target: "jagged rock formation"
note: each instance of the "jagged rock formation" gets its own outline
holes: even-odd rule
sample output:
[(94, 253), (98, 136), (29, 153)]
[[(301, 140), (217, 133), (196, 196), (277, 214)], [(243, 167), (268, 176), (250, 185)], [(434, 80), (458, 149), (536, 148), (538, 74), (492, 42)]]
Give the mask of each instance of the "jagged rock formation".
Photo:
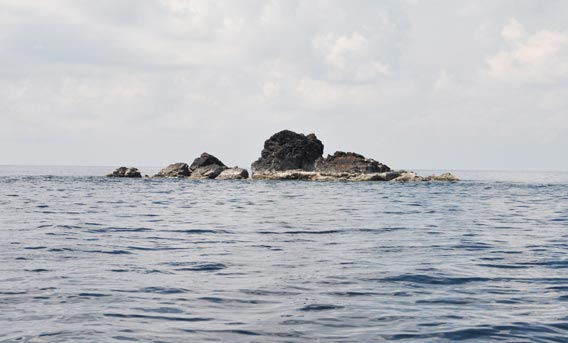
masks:
[(320, 158), (323, 152), (323, 143), (313, 134), (305, 135), (296, 133), (289, 130), (284, 130), (275, 134), (265, 141), (264, 148), (261, 153), (261, 157), (253, 163), (251, 168), (253, 175), (267, 171), (282, 171), (298, 169), (306, 171), (310, 171), (314, 169), (315, 161)]
[(111, 173), (106, 176), (109, 177), (116, 177), (135, 178), (141, 178), (142, 176), (138, 169), (137, 168), (119, 167)]

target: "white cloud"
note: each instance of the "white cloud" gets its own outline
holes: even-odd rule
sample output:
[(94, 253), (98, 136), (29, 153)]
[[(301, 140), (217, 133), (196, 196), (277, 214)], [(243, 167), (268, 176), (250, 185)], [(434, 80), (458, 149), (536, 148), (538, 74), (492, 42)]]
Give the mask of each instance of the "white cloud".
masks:
[(517, 20), (513, 18), (514, 19), (510, 19), (507, 25), (505, 25), (501, 31), (501, 36), (507, 41), (512, 42), (516, 42), (518, 41), (525, 36), (524, 28)]
[(535, 33), (525, 36), (523, 28), (518, 21), (512, 20), (501, 31), (503, 38), (512, 45), (506, 50), (498, 53), (488, 59), (488, 74), (491, 78), (502, 81), (537, 83), (554, 83), (568, 80), (568, 32), (561, 31), (541, 30)]
[(379, 60), (374, 52), (374, 48), (376, 48), (370, 40), (358, 32), (354, 32), (350, 35), (346, 36), (339, 36), (332, 34), (319, 35), (314, 38), (313, 43), (316, 53), (323, 57), (324, 62), (328, 68), (328, 74), (330, 78), (341, 81), (355, 81), (359, 82), (372, 81), (378, 77), (389, 73), (389, 67)]
[(435, 92), (441, 92), (446, 91), (451, 89), (453, 84), (453, 78), (450, 73), (449, 74), (447, 70), (443, 69), (444, 70), (441, 70), (436, 79), (433, 87)]

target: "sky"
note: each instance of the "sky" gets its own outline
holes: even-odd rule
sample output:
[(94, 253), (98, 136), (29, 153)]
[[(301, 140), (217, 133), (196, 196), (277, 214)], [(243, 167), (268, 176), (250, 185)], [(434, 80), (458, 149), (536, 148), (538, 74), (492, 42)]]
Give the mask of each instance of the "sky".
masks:
[(292, 0), (265, 1), (165, 0), (0, 0), (0, 164), (138, 166), (163, 166), (175, 162), (190, 162), (202, 152), (209, 152), (230, 166), (248, 167), (259, 156), (265, 139), (283, 128), (306, 134), (313, 132), (323, 141), (326, 155), (338, 150), (358, 152), (395, 168), (499, 170), (568, 170), (568, 19), (568, 2), (560, 0), (391, 1), (361, 0), (348, 1)]

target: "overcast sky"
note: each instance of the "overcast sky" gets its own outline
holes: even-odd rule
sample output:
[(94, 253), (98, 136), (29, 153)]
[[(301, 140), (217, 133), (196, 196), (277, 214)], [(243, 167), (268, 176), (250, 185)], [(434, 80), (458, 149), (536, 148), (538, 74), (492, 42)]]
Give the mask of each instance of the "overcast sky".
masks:
[(213, 154), (229, 165), (247, 166), (260, 155), (264, 139), (284, 128), (304, 133), (314, 132), (324, 142), (326, 154), (339, 150), (359, 152), (396, 168), (554, 170), (568, 170), (568, 1), (454, 1), (293, 1), (75, 0), (0, 0), (0, 164), (97, 165), (160, 166), (179, 161), (190, 162), (204, 150)]

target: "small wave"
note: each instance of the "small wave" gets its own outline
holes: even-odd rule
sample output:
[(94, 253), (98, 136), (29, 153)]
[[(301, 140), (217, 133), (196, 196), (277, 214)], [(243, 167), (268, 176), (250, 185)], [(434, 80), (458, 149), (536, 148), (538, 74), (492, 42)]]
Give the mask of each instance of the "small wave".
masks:
[(27, 292), (23, 291), (0, 291), (0, 295), (20, 295), (27, 294)]
[(83, 297), (106, 297), (110, 296), (109, 294), (95, 293), (80, 293), (76, 296)]
[(298, 310), (307, 312), (314, 311), (323, 311), (330, 310), (341, 309), (344, 307), (342, 306), (330, 304), (311, 304), (303, 307)]
[(262, 290), (259, 290), (241, 289), (240, 292), (246, 294), (250, 295), (267, 296), (296, 296), (302, 293), (299, 292), (285, 291)]
[(496, 264), (478, 264), (478, 266), (491, 268), (504, 269), (524, 269), (529, 268), (528, 266), (518, 265), (514, 265)]
[(140, 227), (142, 228), (129, 228), (111, 227), (107, 227), (109, 228), (95, 229), (91, 229), (87, 230), (87, 232), (94, 233), (98, 233), (117, 232), (148, 232), (153, 230), (149, 228)]
[(47, 272), (52, 271), (48, 269), (38, 268), (36, 269), (24, 269), (24, 271), (29, 272), (33, 272), (38, 273), (43, 272)]
[(198, 299), (205, 301), (219, 304), (226, 303), (232, 303), (253, 304), (267, 304), (274, 303), (273, 301), (257, 300), (253, 299), (249, 300), (237, 299), (226, 298), (214, 297), (202, 297)]
[(323, 230), (319, 231), (311, 230), (298, 230), (296, 231), (280, 231), (282, 232), (274, 231), (258, 231), (259, 234), (264, 234), (285, 235), (298, 235), (303, 234), (311, 235), (330, 234), (334, 234), (343, 232), (340, 230)]
[(446, 285), (456, 285), (469, 283), (474, 282), (486, 282), (492, 280), (488, 278), (478, 277), (435, 277), (426, 275), (416, 274), (405, 274), (403, 275), (383, 278), (379, 279), (375, 279), (376, 281), (389, 282), (407, 282), (421, 284)]
[(109, 313), (102, 314), (106, 317), (122, 318), (127, 319), (146, 319), (159, 320), (172, 321), (195, 322), (201, 322), (213, 320), (211, 318), (195, 317), (180, 317), (160, 316), (133, 314)]
[(185, 293), (188, 291), (187, 289), (177, 288), (154, 287), (153, 287), (142, 288), (141, 292), (148, 293), (170, 294), (174, 294)]
[(121, 341), (140, 341), (137, 339), (132, 337), (124, 336), (112, 336), (113, 339)]
[(436, 304), (447, 305), (445, 304), (452, 305), (464, 305), (469, 304), (473, 302), (476, 302), (476, 300), (458, 299), (433, 299), (429, 300), (418, 300), (414, 303), (419, 304)]
[(200, 264), (196, 264), (193, 266), (174, 269), (177, 271), (214, 271), (221, 270), (227, 268), (225, 264), (219, 263), (204, 263)]
[(126, 247), (131, 250), (151, 251), (165, 251), (178, 250), (182, 250), (185, 248), (167, 247), (147, 247), (131, 246)]
[(178, 294), (187, 293), (188, 291), (187, 289), (179, 288), (157, 287), (148, 287), (137, 290), (114, 290), (112, 291), (123, 293), (146, 293), (167, 294)]
[(349, 297), (355, 297), (374, 296), (379, 295), (379, 293), (373, 292), (369, 292), (351, 291), (346, 291), (342, 292), (333, 292), (325, 293), (332, 296)]
[(241, 330), (237, 329), (229, 330), (204, 330), (186, 329), (182, 329), (182, 331), (189, 333), (213, 333), (218, 334), (223, 333), (234, 334), (250, 336), (257, 336), (262, 335), (264, 334), (258, 332), (247, 330)]
[(183, 310), (177, 308), (169, 307), (160, 307), (158, 308), (140, 308), (139, 310), (146, 312), (153, 313), (172, 314), (180, 314), (184, 312)]
[(124, 250), (88, 250), (90, 251), (85, 251), (83, 252), (92, 253), (110, 254), (113, 255), (120, 255), (131, 254), (131, 252)]
[(53, 249), (49, 249), (48, 252), (73, 252), (74, 250), (70, 248), (51, 248)]
[(191, 234), (225, 234), (230, 233), (230, 232), (223, 230), (200, 229), (199, 229), (185, 229), (180, 230), (164, 230), (164, 232), (180, 233)]

